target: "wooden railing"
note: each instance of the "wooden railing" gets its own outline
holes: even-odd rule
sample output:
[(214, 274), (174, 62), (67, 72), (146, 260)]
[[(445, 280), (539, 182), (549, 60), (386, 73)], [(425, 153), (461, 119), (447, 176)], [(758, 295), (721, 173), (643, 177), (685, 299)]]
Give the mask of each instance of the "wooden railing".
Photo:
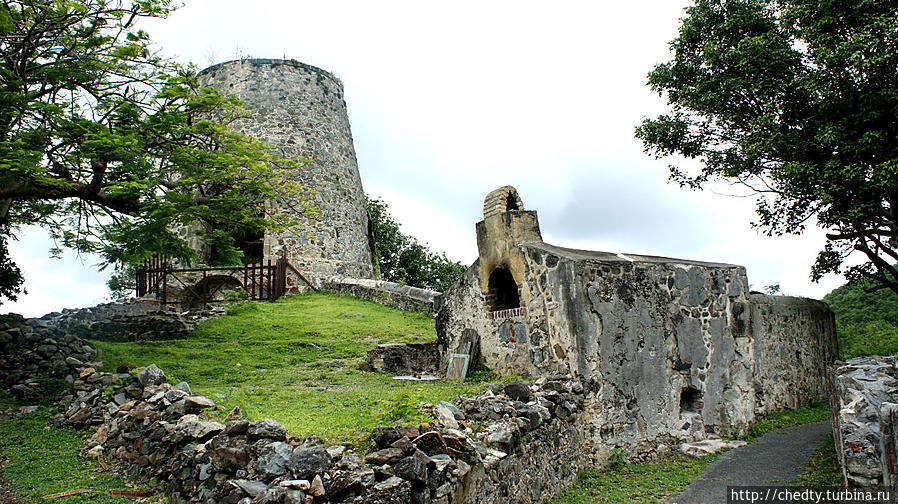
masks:
[[(286, 279), (288, 268), (308, 282), (285, 258), (280, 258), (273, 263), (270, 259), (266, 264), (249, 264), (241, 266), (215, 267), (175, 268), (171, 262), (159, 256), (154, 256), (143, 262), (136, 272), (136, 293), (138, 297), (154, 295), (160, 303), (167, 304), (179, 303), (193, 305), (204, 305), (223, 301), (220, 295), (223, 290), (239, 286), (243, 288), (251, 300), (275, 300), (285, 295), (287, 290)], [(179, 291), (181, 295), (173, 296), (173, 291)]]

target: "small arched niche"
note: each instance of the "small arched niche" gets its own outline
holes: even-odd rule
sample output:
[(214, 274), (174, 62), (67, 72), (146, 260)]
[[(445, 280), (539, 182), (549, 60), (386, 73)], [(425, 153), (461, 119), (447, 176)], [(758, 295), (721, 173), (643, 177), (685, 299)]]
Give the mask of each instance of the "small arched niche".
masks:
[(511, 192), (509, 192), (506, 198), (506, 211), (522, 210), (519, 199), (516, 195)]
[(498, 311), (512, 309), (520, 307), (520, 298), (517, 285), (512, 274), (507, 267), (501, 266), (493, 270), (489, 277), (487, 302), (489, 311)]

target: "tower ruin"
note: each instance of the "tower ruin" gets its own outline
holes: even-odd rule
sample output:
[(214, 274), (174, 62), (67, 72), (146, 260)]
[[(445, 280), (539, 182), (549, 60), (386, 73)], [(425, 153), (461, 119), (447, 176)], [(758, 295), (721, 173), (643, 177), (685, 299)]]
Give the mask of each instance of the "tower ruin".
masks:
[[(266, 141), (283, 157), (294, 160), (310, 157), (311, 161), (296, 171), (295, 178), (309, 192), (306, 196), (319, 213), (313, 217), (299, 217), (298, 229), (266, 234), (246, 241), (245, 252), (266, 262), (284, 256), (297, 268), (316, 282), (329, 275), (342, 275), (363, 278), (373, 277), (368, 215), (345, 103), (342, 83), (329, 72), (294, 60), (246, 59), (219, 63), (200, 72), (200, 84), (242, 99), (248, 114), (234, 125), (244, 133)], [(201, 236), (184, 236), (195, 250), (202, 251), (204, 244)]]

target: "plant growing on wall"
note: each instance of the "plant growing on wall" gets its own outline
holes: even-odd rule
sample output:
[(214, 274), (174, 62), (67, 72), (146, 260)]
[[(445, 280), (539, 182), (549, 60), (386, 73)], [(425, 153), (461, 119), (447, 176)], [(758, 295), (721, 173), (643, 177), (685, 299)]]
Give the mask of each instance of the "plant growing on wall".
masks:
[[(240, 116), (240, 102), (199, 86), (193, 69), (180, 67), (152, 52), (147, 34), (134, 26), (140, 18), (163, 17), (174, 9), (170, 0), (9, 0), (0, 7), (0, 237), (4, 243), (25, 223), (43, 226), (60, 246), (101, 253), (108, 263), (134, 262), (155, 252), (189, 260), (194, 254), (172, 230), (174, 226), (212, 222), (228, 232), (216, 238), (225, 251), (236, 233), (289, 225), (288, 212), (266, 217), (266, 202), (286, 202), (299, 188), (274, 167), (291, 164), (272, 153), (266, 145), (230, 130), (227, 125)], [(4, 247), (0, 247), (0, 296), (11, 298), (19, 291), (21, 280)]]
[(651, 89), (666, 97), (672, 111), (645, 121), (635, 130), (648, 152), (660, 158), (676, 154), (700, 161), (702, 167), (696, 172), (671, 166), (671, 179), (696, 190), (717, 178), (747, 187), (758, 194), (756, 226), (769, 235), (800, 234), (811, 221), (828, 230), (826, 247), (819, 253), (811, 275), (816, 280), (826, 273), (839, 272), (849, 254), (860, 253), (863, 262), (844, 271), (849, 278), (869, 278), (871, 289), (890, 288), (898, 293), (898, 215), (898, 22), (894, 2), (863, 0), (847, 2), (820, 2), (816, 0), (696, 0), (683, 20), (677, 38), (671, 42), (673, 60), (658, 65), (648, 74)]
[(366, 197), (368, 211), (374, 242), (373, 250), (375, 267), (383, 279), (412, 286), (442, 291), (447, 290), (466, 269), (461, 263), (449, 260), (443, 252), (435, 253), (426, 248), (415, 239), (402, 233), (398, 224), (389, 213), (387, 204), (383, 200)]

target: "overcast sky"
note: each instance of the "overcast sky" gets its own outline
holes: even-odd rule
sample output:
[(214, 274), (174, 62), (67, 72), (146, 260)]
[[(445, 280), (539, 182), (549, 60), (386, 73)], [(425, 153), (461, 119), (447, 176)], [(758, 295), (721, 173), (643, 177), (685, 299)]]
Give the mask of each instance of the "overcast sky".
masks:
[[(163, 54), (203, 67), (241, 57), (295, 59), (328, 70), (342, 80), (363, 184), (367, 193), (384, 199), (405, 232), (468, 265), (477, 257), (474, 223), (482, 218), (482, 198), (491, 190), (509, 183), (517, 188), (527, 209), (538, 210), (544, 240), (561, 246), (735, 263), (747, 266), (749, 281), (756, 290), (778, 281), (784, 293), (820, 298), (844, 281), (833, 276), (816, 285), (809, 280), (809, 270), (825, 238), (816, 228), (800, 237), (765, 237), (752, 228), (754, 200), (724, 185), (705, 192), (692, 192), (667, 182), (667, 163), (646, 156), (632, 133), (642, 119), (665, 111), (664, 101), (645, 87), (646, 75), (655, 64), (668, 59), (668, 42), (675, 37), (686, 0), (632, 0), (628, 2), (481, 2), (395, 2), (186, 0), (186, 5), (167, 19), (144, 24)], [(0, 311), (13, 311), (32, 316), (67, 307), (87, 306), (104, 301), (106, 274), (95, 271), (96, 258), (68, 256), (62, 260), (48, 258), (49, 243), (41, 231), (27, 230), (12, 245), (12, 255), (25, 272), (27, 293), (18, 303), (0, 306)]]

